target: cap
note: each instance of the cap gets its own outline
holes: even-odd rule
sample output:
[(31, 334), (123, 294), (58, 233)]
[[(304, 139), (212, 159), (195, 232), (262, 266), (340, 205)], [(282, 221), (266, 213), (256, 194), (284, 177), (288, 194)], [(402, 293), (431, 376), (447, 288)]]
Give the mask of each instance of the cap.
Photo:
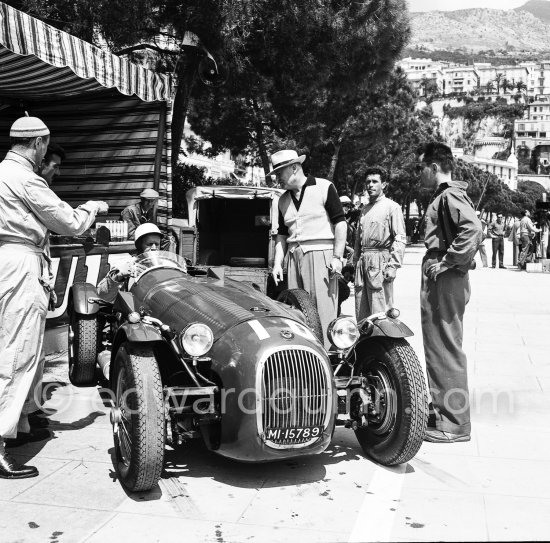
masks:
[(352, 204), (352, 202), (350, 198), (348, 196), (344, 195), (339, 197), (342, 204)]
[(140, 198), (149, 199), (158, 199), (159, 197), (159, 193), (153, 189), (148, 188), (143, 190), (140, 194)]
[(13, 123), (10, 129), (10, 137), (19, 138), (28, 138), (42, 136), (46, 136), (50, 134), (50, 131), (43, 121), (36, 117), (29, 117), (25, 116), (18, 119)]
[(140, 238), (148, 234), (157, 234), (162, 237), (162, 233), (156, 225), (152, 223), (144, 223), (137, 227), (134, 233), (134, 242), (137, 249), (137, 243)]

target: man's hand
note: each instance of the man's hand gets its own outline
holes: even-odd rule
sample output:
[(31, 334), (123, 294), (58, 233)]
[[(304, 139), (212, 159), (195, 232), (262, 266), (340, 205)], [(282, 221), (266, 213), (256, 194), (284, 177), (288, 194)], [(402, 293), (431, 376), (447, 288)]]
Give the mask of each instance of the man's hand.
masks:
[(104, 201), (96, 201), (98, 209), (97, 213), (100, 214), (104, 214), (108, 212), (109, 208), (108, 204)]
[(448, 269), (442, 262), (438, 262), (433, 264), (428, 268), (427, 273), (428, 278), (434, 281), (436, 281), (438, 276), (448, 270)]
[(50, 296), (48, 308), (49, 311), (54, 311), (56, 307), (57, 301), (57, 296), (54, 290), (50, 290)]
[(333, 257), (331, 261), (330, 268), (331, 272), (337, 274), (341, 274), (343, 264), (342, 263), (340, 259), (336, 257)]
[(124, 262), (118, 267), (116, 275), (114, 277), (115, 281), (122, 282), (126, 279), (131, 276), (135, 276), (136, 271), (135, 268), (135, 263), (131, 260), (127, 260), (129, 261)]
[(275, 284), (275, 285), (279, 285), (279, 281), (283, 281), (284, 277), (283, 276), (283, 270), (281, 264), (277, 263), (275, 263), (273, 267), (272, 274)]
[(387, 282), (393, 282), (396, 277), (396, 269), (392, 266), (387, 266), (383, 272), (384, 281)]

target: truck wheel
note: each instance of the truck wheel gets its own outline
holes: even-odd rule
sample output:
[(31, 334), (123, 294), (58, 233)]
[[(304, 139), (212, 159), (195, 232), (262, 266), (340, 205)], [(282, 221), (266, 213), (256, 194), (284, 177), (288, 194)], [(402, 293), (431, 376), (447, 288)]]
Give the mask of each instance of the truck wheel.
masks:
[(277, 300), (301, 311), (305, 318), (306, 323), (322, 344), (324, 341), (324, 335), (315, 302), (309, 293), (302, 289), (287, 289), (280, 293)]
[(131, 345), (125, 342), (118, 351), (115, 359), (114, 378), (116, 403), (111, 412), (111, 421), (113, 425), (116, 460), (116, 470), (123, 485), (130, 491), (144, 491), (152, 489), (159, 482), (164, 462), (164, 450), (166, 433), (163, 391), (161, 378), (157, 362), (151, 348)]
[(101, 342), (101, 329), (96, 315), (90, 316), (72, 314), (70, 320), (68, 339), (69, 365), (69, 379), (72, 384), (78, 387), (82, 387), (95, 386), (97, 382), (96, 375), (96, 365), (97, 355)]
[[(422, 369), (414, 351), (405, 339), (380, 338), (363, 344), (364, 348), (355, 365), (355, 374), (366, 378), (366, 393), (371, 396), (371, 404), (367, 412), (362, 414), (368, 425), (357, 428), (355, 432), (359, 442), (365, 453), (381, 464), (388, 466), (404, 463), (413, 458), (420, 448), (425, 435), (428, 411), (427, 393)], [(356, 418), (362, 403), (359, 394), (352, 394), (351, 403), (352, 419)]]

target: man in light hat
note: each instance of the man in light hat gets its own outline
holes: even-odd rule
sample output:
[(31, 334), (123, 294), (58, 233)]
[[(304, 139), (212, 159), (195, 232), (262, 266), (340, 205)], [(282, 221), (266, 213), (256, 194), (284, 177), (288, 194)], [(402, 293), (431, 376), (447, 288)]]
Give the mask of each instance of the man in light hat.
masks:
[(22, 408), (33, 380), (42, 349), (45, 323), (51, 287), (48, 258), (44, 251), (47, 230), (63, 235), (79, 235), (92, 225), (98, 212), (107, 212), (109, 206), (104, 202), (88, 202), (74, 209), (60, 199), (48, 186), (47, 182), (36, 173), (46, 153), (49, 141), (49, 129), (39, 118), (23, 117), (14, 122), (10, 131), (11, 149), (0, 164), (0, 321), (2, 328), (0, 335), (0, 478), (24, 478), (36, 476), (38, 472), (35, 467), (19, 465), (4, 448), (46, 438), (50, 434), (43, 428), (32, 433), (26, 416), (21, 416)]
[(342, 269), (347, 229), (344, 212), (335, 187), (331, 182), (325, 179), (305, 175), (302, 166), (306, 155), (298, 156), (295, 150), (283, 150), (273, 154), (271, 158), (273, 169), (267, 175), (275, 175), (282, 188), (286, 189), (279, 201), (279, 227), (276, 242), (273, 276), (276, 284), (283, 279), (283, 264), (284, 256), (288, 251), (288, 288), (303, 288), (312, 296), (316, 303), (323, 331), (325, 347), (330, 348), (330, 342), (326, 335), (328, 324), (337, 317), (338, 289), (338, 276)]
[(156, 224), (157, 204), (159, 197), (159, 193), (153, 189), (147, 188), (140, 193), (140, 202), (126, 207), (121, 213), (121, 219), (125, 221), (128, 225), (128, 237), (131, 239), (134, 235), (136, 228), (142, 224), (147, 223), (151, 223)]

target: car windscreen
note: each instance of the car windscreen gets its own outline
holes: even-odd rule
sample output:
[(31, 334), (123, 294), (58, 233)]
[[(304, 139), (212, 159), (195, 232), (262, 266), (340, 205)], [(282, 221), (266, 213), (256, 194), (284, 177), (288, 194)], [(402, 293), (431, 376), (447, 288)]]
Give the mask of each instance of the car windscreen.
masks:
[(135, 266), (135, 281), (139, 281), (142, 276), (149, 271), (156, 269), (169, 268), (175, 268), (187, 273), (187, 266), (184, 258), (174, 253), (166, 251), (148, 251), (150, 252), (143, 253), (135, 257), (134, 268)]

